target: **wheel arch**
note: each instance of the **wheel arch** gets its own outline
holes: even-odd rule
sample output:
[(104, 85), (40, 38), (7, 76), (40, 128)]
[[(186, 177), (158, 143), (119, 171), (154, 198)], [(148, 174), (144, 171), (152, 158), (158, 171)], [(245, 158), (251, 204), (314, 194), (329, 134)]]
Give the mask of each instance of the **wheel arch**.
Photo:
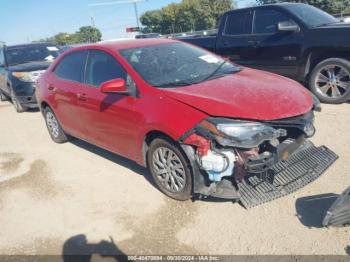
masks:
[(158, 138), (162, 138), (166, 140), (169, 140), (173, 142), (177, 142), (171, 136), (162, 131), (158, 130), (151, 130), (145, 134), (142, 144), (142, 163), (146, 168), (147, 164), (147, 153), (152, 142), (153, 141)]
[(51, 108), (49, 104), (45, 101), (41, 101), (40, 106), (40, 110), (43, 114), (44, 112), (44, 111), (47, 107)]
[(326, 50), (322, 49), (323, 50), (313, 50), (309, 53), (307, 63), (307, 65), (305, 69), (305, 76), (308, 83), (312, 72), (317, 65), (323, 61), (327, 59), (335, 58), (336, 59), (344, 59), (350, 61), (350, 53), (347, 51), (339, 51), (331, 49), (330, 50)]

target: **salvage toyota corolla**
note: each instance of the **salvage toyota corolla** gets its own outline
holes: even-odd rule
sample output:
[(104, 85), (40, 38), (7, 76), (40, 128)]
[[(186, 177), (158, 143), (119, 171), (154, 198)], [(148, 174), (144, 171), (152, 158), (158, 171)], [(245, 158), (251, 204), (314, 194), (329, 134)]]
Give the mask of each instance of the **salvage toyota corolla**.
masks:
[(248, 208), (270, 201), (295, 191), (319, 177), (338, 157), (326, 147), (316, 147), (306, 139), (314, 135), (314, 111), (320, 110), (319, 102), (311, 93), (294, 81), (273, 74), (242, 67), (207, 51), (184, 43), (171, 40), (154, 39), (104, 43), (73, 48), (61, 55), (38, 81), (37, 97), (52, 139), (59, 144), (65, 142), (71, 137), (79, 138), (135, 161), (139, 164), (147, 167), (156, 184), (163, 193), (177, 200), (186, 200), (192, 197), (213, 197), (238, 201)]

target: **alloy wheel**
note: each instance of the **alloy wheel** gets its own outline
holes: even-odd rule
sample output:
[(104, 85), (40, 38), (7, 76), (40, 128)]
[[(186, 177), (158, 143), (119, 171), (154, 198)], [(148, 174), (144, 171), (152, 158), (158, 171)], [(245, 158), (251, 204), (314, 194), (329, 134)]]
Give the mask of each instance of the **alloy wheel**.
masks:
[(347, 69), (342, 66), (338, 65), (328, 65), (321, 68), (317, 74), (315, 79), (316, 89), (321, 95), (330, 98), (341, 98), (347, 96), (350, 91), (350, 73)]
[(59, 125), (57, 120), (53, 113), (49, 111), (49, 112), (46, 113), (46, 120), (49, 131), (54, 138), (58, 138), (59, 134)]
[(186, 180), (185, 169), (180, 159), (174, 151), (166, 147), (159, 147), (153, 152), (152, 161), (153, 168), (157, 178), (161, 185), (168, 191), (173, 193), (177, 193), (183, 191), (186, 185)]

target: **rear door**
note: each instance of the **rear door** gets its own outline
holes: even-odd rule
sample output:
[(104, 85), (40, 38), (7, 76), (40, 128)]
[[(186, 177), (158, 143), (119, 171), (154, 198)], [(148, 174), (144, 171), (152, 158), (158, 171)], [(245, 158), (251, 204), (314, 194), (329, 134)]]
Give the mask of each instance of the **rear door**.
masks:
[(253, 32), (251, 41), (255, 43), (255, 54), (252, 63), (252, 67), (272, 72), (293, 78), (297, 76), (297, 66), (300, 58), (303, 36), (302, 32), (280, 32), (278, 29), (278, 23), (283, 22), (288, 22), (292, 24), (297, 24), (289, 15), (289, 14), (277, 8), (267, 7), (269, 8), (259, 8), (254, 11), (253, 22)]
[(253, 11), (249, 9), (238, 11), (233, 11), (225, 14), (222, 20), (222, 25), (218, 34), (216, 48), (217, 53), (223, 56), (228, 57), (235, 62), (239, 64), (248, 66), (252, 64), (254, 59), (254, 54), (255, 50), (252, 41), (251, 43), (252, 21), (252, 17)]
[(54, 111), (65, 131), (75, 136), (82, 138), (84, 137), (84, 129), (81, 123), (77, 99), (79, 88), (81, 87), (83, 79), (83, 71), (87, 55), (87, 51), (76, 51), (65, 56), (55, 68), (48, 81), (47, 86), (50, 97), (51, 104), (54, 105)]
[(134, 110), (134, 106), (137, 101), (136, 97), (116, 93), (112, 94), (105, 94), (100, 91), (101, 84), (107, 81), (118, 78), (123, 78), (127, 84), (127, 88), (136, 88), (136, 84), (130, 77), (114, 56), (104, 51), (98, 50), (90, 50), (88, 56), (85, 74), (85, 84), (79, 87), (78, 103), (80, 114), (80, 119), (84, 126), (84, 131), (87, 141), (124, 156), (133, 158), (130, 153), (135, 149), (136, 143), (136, 135), (139, 128), (139, 115)]

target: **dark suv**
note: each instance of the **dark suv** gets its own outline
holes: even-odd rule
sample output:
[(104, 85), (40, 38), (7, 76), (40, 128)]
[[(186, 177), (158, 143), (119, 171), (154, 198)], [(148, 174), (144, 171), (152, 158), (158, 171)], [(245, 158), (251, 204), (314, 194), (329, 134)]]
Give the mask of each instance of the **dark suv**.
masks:
[(0, 47), (0, 97), (1, 101), (11, 100), (17, 112), (23, 112), (30, 108), (36, 108), (38, 107), (35, 95), (35, 83), (41, 73), (45, 71), (53, 60), (59, 55), (59, 50), (55, 45), (48, 43), (35, 43), (31, 44), (10, 46), (4, 46)]

